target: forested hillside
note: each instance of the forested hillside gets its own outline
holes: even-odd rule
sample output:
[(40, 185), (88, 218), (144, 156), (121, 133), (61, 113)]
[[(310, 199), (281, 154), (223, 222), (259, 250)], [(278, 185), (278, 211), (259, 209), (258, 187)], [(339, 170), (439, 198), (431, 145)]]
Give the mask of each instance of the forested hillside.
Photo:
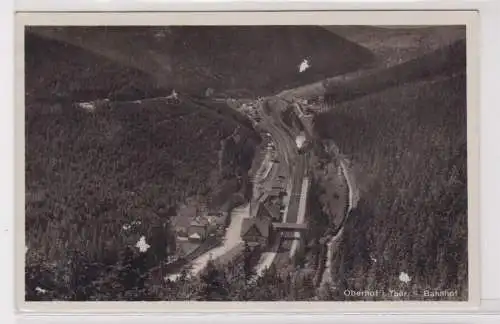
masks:
[[(166, 88), (175, 87), (178, 91), (193, 94), (205, 94), (209, 88), (214, 95), (235, 97), (251, 97), (271, 95), (282, 90), (359, 69), (360, 67), (371, 64), (374, 58), (371, 52), (365, 48), (316, 26), (205, 26), (201, 28), (197, 26), (143, 27), (109, 26), (105, 27), (37, 27), (30, 30), (38, 35), (72, 44), (103, 56), (127, 66), (133, 67), (152, 76), (156, 82)], [(299, 66), (305, 58), (310, 62), (310, 67), (300, 74)]]
[[(466, 85), (464, 55), (456, 57), (457, 53), (465, 53), (465, 43), (458, 43), (449, 48), (385, 72), (380, 78), (373, 76), (371, 80), (387, 80), (392, 71), (397, 71), (391, 84), (380, 88), (381, 81), (371, 87), (366, 80), (362, 80), (363, 87), (354, 100), (344, 98), (332, 106), (329, 112), (315, 118), (315, 128), (323, 138), (331, 138), (351, 161), (361, 192), (361, 200), (347, 222), (342, 244), (333, 264), (333, 277), (336, 281), (332, 297), (344, 299), (343, 289), (401, 289), (456, 289), (460, 300), (467, 299), (467, 182)], [(410, 285), (402, 284), (398, 278), (401, 271), (411, 275)], [(430, 58), (437, 58), (433, 69), (429, 69)]]
[[(26, 300), (210, 300), (219, 301), (346, 300), (345, 290), (417, 291), (425, 289), (457, 290), (456, 299), (467, 300), (468, 286), (466, 47), (463, 28), (456, 26), (417, 29), (340, 26), (260, 26), (150, 27), (98, 26), (94, 27), (28, 27), (25, 54)], [(305, 246), (289, 261), (282, 250), (269, 270), (260, 278), (253, 281), (253, 263), (260, 255), (252, 254), (248, 245), (229, 265), (210, 262), (197, 278), (189, 278), (186, 270), (177, 282), (165, 280), (168, 257), (173, 255), (177, 244), (170, 219), (188, 199), (216, 211), (226, 211), (248, 200), (252, 190), (248, 174), (259, 146), (266, 147), (250, 119), (226, 103), (246, 102), (303, 85), (294, 95), (306, 109), (314, 134), (300, 150), (313, 157), (307, 161), (311, 181), (306, 216)], [(340, 233), (331, 264), (332, 286), (325, 290), (317, 290), (327, 263), (327, 238)], [(309, 132), (291, 106), (278, 113), (285, 125)], [(353, 179), (361, 197), (356, 208), (346, 217), (349, 183)], [(308, 100), (310, 90), (326, 90), (324, 100)], [(142, 235), (147, 239), (148, 251), (139, 252), (136, 244)], [(306, 70), (298, 71), (304, 59), (310, 64)], [(399, 278), (401, 272), (410, 276), (406, 284)], [(347, 181), (341, 162), (353, 178)], [(224, 97), (243, 100), (218, 100)], [(275, 163), (286, 162), (277, 156)]]
[(363, 46), (374, 53), (377, 63), (385, 67), (396, 65), (421, 56), (445, 46), (449, 45), (459, 40), (466, 40), (465, 25), (422, 26), (342, 26), (325, 26), (324, 28), (350, 41)]
[[(70, 264), (78, 264), (82, 268), (98, 265), (118, 267), (128, 249), (136, 243), (140, 235), (145, 235), (156, 250), (150, 253), (148, 267), (155, 265), (175, 249), (175, 245), (169, 224), (169, 217), (175, 215), (176, 207), (190, 197), (197, 197), (215, 208), (230, 208), (233, 194), (247, 190), (245, 179), (259, 137), (247, 123), (241, 123), (236, 115), (227, 114), (219, 104), (211, 106), (210, 102), (201, 105), (186, 97), (180, 102), (169, 102), (163, 99), (123, 101), (142, 98), (163, 91), (150, 77), (139, 71), (124, 68), (103, 58), (73, 47), (33, 36), (27, 38), (26, 118), (26, 226), (28, 274), (28, 291), (33, 294), (36, 286), (51, 290), (60, 299), (84, 298), (66, 293), (77, 291), (78, 277)], [(122, 101), (100, 101), (94, 110), (86, 111), (72, 102), (99, 98), (121, 99)], [(67, 292), (51, 288), (59, 281), (66, 282)], [(93, 278), (94, 289), (108, 289), (99, 286)], [(238, 140), (229, 137), (236, 133)]]

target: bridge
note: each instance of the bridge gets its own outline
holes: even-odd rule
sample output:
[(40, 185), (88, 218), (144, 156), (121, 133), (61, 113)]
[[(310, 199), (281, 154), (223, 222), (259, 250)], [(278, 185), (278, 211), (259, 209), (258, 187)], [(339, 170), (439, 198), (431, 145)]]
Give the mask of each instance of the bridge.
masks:
[(299, 231), (304, 231), (308, 229), (307, 224), (303, 223), (289, 223), (273, 222), (272, 225), (273, 229), (277, 231), (281, 231), (285, 232), (288, 231), (292, 232)]

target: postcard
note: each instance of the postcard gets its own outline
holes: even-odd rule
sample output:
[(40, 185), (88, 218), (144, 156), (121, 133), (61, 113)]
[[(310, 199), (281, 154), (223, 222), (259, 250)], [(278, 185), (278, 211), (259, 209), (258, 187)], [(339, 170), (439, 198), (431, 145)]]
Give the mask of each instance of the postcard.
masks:
[(327, 11), (241, 12), (21, 13), (16, 16), (16, 78), (17, 280), (19, 309), (28, 311), (217, 312), (332, 312), (336, 311), (465, 309), (479, 305), (478, 124), (478, 13), (463, 11), (376, 11)]

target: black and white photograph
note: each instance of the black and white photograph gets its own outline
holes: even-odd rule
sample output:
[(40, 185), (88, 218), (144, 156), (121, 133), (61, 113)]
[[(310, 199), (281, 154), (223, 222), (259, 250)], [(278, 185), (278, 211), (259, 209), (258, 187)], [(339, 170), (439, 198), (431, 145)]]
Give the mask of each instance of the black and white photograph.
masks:
[(24, 100), (24, 301), (70, 301), (89, 302), (124, 301), (257, 302), (269, 301), (336, 302), (441, 301), (468, 302), (470, 297), (470, 217), (468, 187), (468, 123), (467, 25), (336, 25), (334, 21), (329, 25), (118, 25), (24, 26)]

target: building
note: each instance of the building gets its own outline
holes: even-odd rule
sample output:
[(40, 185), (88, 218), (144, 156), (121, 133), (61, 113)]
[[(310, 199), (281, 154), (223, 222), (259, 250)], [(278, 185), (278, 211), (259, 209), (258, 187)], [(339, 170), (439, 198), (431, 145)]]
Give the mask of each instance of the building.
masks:
[(196, 217), (198, 212), (196, 207), (190, 206), (182, 206), (178, 211), (177, 215), (172, 219), (172, 224), (174, 227), (177, 234), (177, 237), (183, 239), (188, 237), (188, 231), (191, 223)]
[(266, 203), (260, 203), (257, 208), (257, 210), (256, 215), (255, 213), (256, 218), (262, 219), (263, 218), (269, 219), (273, 218), (273, 216), (270, 212), (268, 208), (266, 208)]
[(209, 216), (204, 212), (200, 212), (197, 208), (190, 206), (183, 206), (179, 211), (178, 215), (172, 218), (172, 225), (174, 226), (178, 242), (187, 240), (199, 242), (206, 239), (211, 229), (214, 233), (218, 224), (225, 219), (223, 215), (218, 218), (219, 214), (214, 214)]
[(280, 200), (272, 202), (268, 200), (263, 205), (265, 209), (266, 209), (268, 213), (272, 218), (272, 219), (276, 221), (280, 221), (282, 217), (281, 216), (281, 205)]
[(271, 240), (272, 229), (271, 228), (272, 224), (269, 218), (260, 218), (245, 218), (242, 223), (241, 234), (242, 239), (250, 245), (250, 246), (255, 247), (263, 248), (269, 244)]
[(188, 238), (188, 231), (190, 226), (191, 220), (191, 218), (187, 217), (186, 217), (177, 216), (173, 218), (172, 223), (172, 224), (175, 229), (176, 234), (176, 238), (179, 240), (183, 240)]
[(274, 197), (278, 197), (282, 196), (284, 191), (282, 187), (277, 186), (273, 186), (268, 192), (268, 196)]
[(203, 217), (196, 217), (192, 222), (191, 220), (188, 230), (188, 239), (191, 241), (203, 241), (207, 238), (208, 234), (208, 231), (209, 223), (207, 219)]

